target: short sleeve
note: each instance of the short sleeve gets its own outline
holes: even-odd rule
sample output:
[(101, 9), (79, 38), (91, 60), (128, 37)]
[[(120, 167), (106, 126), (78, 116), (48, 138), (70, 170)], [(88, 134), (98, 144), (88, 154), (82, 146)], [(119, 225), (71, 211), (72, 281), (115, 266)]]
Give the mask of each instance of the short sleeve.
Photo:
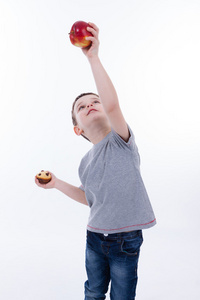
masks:
[(80, 189), (84, 192), (85, 192), (83, 185), (80, 185), (79, 188)]
[(134, 149), (136, 145), (135, 144), (135, 138), (133, 133), (132, 130), (128, 124), (127, 124), (130, 135), (129, 140), (127, 142), (122, 139), (117, 132), (112, 129), (112, 137), (115, 142), (120, 146), (126, 148), (124, 147), (129, 148), (130, 148)]

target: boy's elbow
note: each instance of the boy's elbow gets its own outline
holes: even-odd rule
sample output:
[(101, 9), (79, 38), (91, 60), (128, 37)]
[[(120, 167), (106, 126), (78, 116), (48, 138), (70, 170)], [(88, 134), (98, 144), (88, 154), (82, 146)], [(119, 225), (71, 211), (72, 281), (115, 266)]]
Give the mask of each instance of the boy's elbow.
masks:
[(86, 197), (82, 203), (87, 206), (88, 206), (88, 201), (87, 203)]
[(88, 206), (88, 204), (85, 193), (86, 192), (82, 191), (82, 201), (81, 201), (84, 205)]

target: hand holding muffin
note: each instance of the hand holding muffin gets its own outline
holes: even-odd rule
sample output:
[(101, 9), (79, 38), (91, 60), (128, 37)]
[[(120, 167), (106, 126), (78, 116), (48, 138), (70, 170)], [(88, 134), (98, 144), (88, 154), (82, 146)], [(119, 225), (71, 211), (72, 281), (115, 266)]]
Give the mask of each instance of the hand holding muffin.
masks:
[(55, 186), (56, 176), (48, 171), (46, 171), (42, 170), (42, 171), (38, 173), (35, 177), (35, 182), (38, 186), (46, 189), (50, 188), (54, 188)]

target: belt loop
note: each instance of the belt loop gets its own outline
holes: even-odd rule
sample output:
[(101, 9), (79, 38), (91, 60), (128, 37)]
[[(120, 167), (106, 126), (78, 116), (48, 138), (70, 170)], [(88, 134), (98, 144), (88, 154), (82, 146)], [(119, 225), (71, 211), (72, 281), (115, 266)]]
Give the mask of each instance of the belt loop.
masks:
[(117, 233), (117, 243), (121, 243), (121, 233)]

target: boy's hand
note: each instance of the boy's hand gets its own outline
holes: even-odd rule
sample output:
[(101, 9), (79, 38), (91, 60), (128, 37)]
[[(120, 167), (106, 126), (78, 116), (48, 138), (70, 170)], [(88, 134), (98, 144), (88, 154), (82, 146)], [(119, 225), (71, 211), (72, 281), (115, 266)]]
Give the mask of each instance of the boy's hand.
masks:
[(83, 48), (82, 49), (83, 53), (87, 56), (88, 59), (90, 59), (96, 56), (98, 56), (99, 42), (98, 38), (99, 32), (99, 30), (97, 26), (93, 23), (89, 22), (88, 24), (92, 27), (87, 27), (87, 30), (94, 36), (88, 37), (86, 37), (86, 40), (90, 40), (92, 43), (89, 47)]
[(52, 173), (48, 171), (51, 175), (52, 176), (51, 181), (45, 184), (41, 184), (37, 178), (36, 177), (35, 175), (35, 183), (40, 187), (46, 189), (54, 188), (55, 186), (56, 180), (57, 180), (56, 176)]

